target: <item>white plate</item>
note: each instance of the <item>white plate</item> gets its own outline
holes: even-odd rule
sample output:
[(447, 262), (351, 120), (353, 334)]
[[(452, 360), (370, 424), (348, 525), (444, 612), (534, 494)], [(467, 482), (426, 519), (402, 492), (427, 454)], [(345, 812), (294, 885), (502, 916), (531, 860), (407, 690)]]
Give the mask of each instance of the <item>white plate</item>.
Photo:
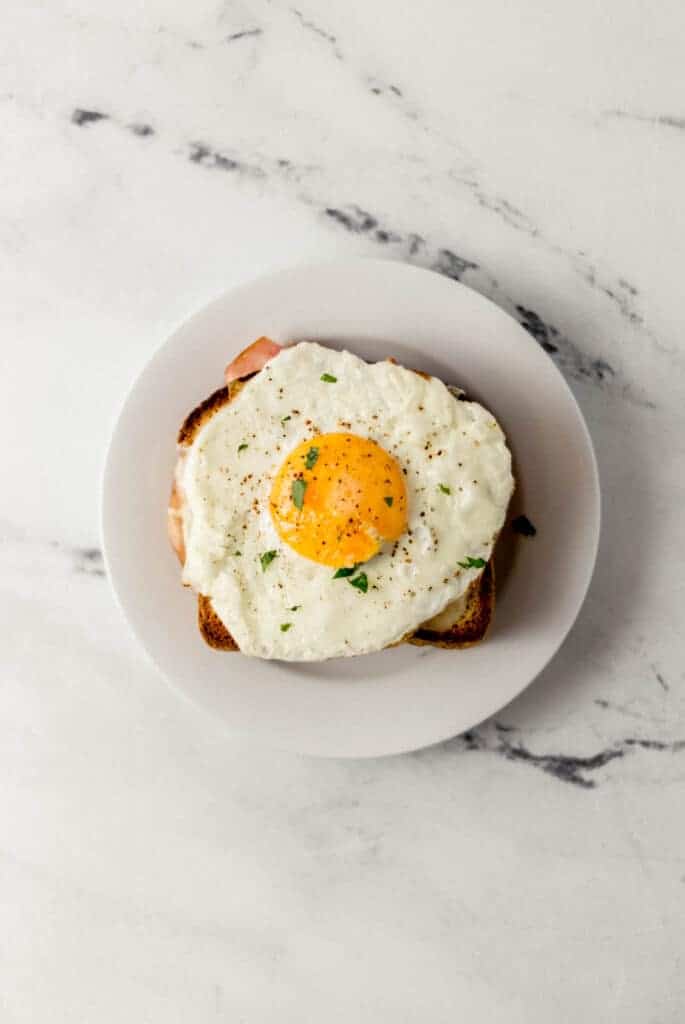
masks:
[[(225, 721), (231, 729), (250, 732), (278, 747), (315, 755), (374, 756), (417, 749), (468, 729), (506, 704), (531, 682), (555, 653), (576, 618), (591, 579), (598, 544), (600, 513), (598, 476), (592, 445), (577, 403), (551, 360), (515, 321), (475, 292), (438, 275), (403, 264), (370, 260), (295, 268), (264, 278), (228, 293), (191, 318), (157, 352), (133, 386), (118, 420), (105, 466), (102, 518), (103, 546), (110, 580), (130, 625), (154, 662), (177, 689)], [(208, 649), (196, 628), (196, 597), (180, 586), (178, 562), (168, 546), (165, 518), (178, 428), (186, 413), (221, 384), (223, 367), (246, 344), (263, 333), (279, 341), (306, 339), (346, 348), (371, 361), (393, 356), (402, 363), (459, 384), (493, 411), (504, 428), (514, 455), (518, 489), (511, 512), (525, 511), (539, 531), (534, 539), (519, 538), (506, 526), (499, 548), (498, 604), (494, 623), (484, 643), (456, 653), (407, 645), (372, 655), (302, 665), (263, 661)]]

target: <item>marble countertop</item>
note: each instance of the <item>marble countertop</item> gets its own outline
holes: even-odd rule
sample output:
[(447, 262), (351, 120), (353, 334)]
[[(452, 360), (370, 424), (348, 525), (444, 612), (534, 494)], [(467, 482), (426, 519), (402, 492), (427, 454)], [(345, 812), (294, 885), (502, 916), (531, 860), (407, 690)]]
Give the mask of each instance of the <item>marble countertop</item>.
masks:
[[(59, 1), (6, 7), (0, 41), (0, 109), (4, 126), (0, 199), (3, 479), (0, 495), (2, 630), (0, 653), (0, 1016), (3, 1023), (420, 1022), (677, 1024), (685, 1015), (685, 698), (683, 625), (685, 404), (681, 277), (685, 265), (683, 7), (676, 4), (463, 0), (399, 6), (387, 0), (258, 0), (90, 3)], [(148, 666), (112, 601), (98, 548), (98, 486), (105, 445), (124, 391), (157, 346), (181, 320), (228, 287), (287, 264), (357, 254), (411, 261), (465, 282), (517, 316), (562, 369), (582, 406), (596, 444), (604, 494), (604, 526), (595, 580), (577, 624), (556, 659), (524, 695), (474, 732), (419, 754), (370, 762), (309, 761), (228, 736), (208, 717), (179, 700)]]

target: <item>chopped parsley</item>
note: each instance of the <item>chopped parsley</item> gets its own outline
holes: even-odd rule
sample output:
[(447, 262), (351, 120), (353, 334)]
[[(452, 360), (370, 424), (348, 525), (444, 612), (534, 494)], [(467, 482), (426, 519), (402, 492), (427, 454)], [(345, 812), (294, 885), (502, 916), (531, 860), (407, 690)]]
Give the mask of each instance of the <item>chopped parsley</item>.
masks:
[(327, 383), (333, 383), (337, 382), (337, 378), (329, 373), (325, 373), (321, 375), (320, 380)]
[(362, 572), (354, 578), (349, 580), (350, 585), (351, 585), (359, 590), (365, 594), (368, 590), (368, 579), (366, 574)]
[(297, 605), (293, 606), (289, 609), (291, 612), (295, 612), (301, 609), (302, 606), (300, 605)]
[(275, 550), (271, 550), (264, 553), (260, 556), (260, 560), (262, 571), (266, 571), (267, 568), (271, 563), (277, 556), (278, 552)]
[(281, 632), (286, 632), (292, 627), (292, 623), (288, 622), (280, 624), (280, 628)]
[(486, 562), (481, 558), (473, 558), (469, 556), (464, 562), (458, 562), (459, 566), (465, 569), (476, 568), (483, 568), (486, 566)]
[(283, 424), (288, 421), (292, 418), (290, 414), (289, 414), (282, 417), (280, 422)]
[(443, 493), (449, 495), (451, 494), (451, 488), (446, 485), (442, 483), (441, 483), (437, 486), (439, 486), (439, 490)]
[(305, 462), (306, 469), (311, 470), (317, 462), (319, 455), (319, 451), (318, 447), (311, 447), (308, 451), (306, 455)]
[(248, 444), (246, 443), (241, 443), (238, 447), (237, 451), (240, 452), (248, 448)]
[(332, 578), (334, 579), (345, 578), (352, 576), (356, 571), (359, 566), (355, 565), (350, 568), (341, 568), (337, 569)]
[(300, 478), (298, 478), (293, 481), (291, 490), (292, 500), (297, 509), (302, 509), (304, 501), (304, 497), (307, 486), (307, 482)]
[(392, 507), (394, 503), (394, 498), (391, 496), (385, 496), (383, 500), (388, 507)]
[(234, 552), (234, 556), (237, 557), (241, 556), (241, 551), (237, 550)]

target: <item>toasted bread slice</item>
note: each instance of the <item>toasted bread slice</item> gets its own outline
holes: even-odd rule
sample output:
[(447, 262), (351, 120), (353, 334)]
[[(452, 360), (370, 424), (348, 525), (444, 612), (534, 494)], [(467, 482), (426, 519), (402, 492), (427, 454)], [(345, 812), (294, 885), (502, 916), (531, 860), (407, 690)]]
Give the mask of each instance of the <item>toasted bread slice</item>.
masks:
[[(495, 601), (495, 584), (492, 558), (483, 571), (460, 598), (451, 603), (440, 613), (403, 640), (412, 644), (436, 646), (447, 649), (457, 649), (473, 645), (484, 638), (492, 618)], [(179, 431), (178, 444), (181, 451), (191, 446), (200, 428), (221, 408), (236, 396), (250, 377), (245, 377), (217, 390), (195, 408), (185, 419)], [(225, 651), (238, 651), (239, 647), (229, 631), (216, 613), (208, 596), (198, 594), (198, 627), (205, 642), (214, 649)], [(170, 515), (178, 517), (181, 504), (175, 484), (170, 502)]]

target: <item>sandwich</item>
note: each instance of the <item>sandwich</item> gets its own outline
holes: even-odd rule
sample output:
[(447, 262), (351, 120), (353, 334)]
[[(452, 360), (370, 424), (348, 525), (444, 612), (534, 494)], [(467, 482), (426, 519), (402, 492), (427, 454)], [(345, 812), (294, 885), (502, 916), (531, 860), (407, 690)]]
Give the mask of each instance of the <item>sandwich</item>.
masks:
[(260, 337), (227, 366), (223, 385), (187, 415), (177, 437), (178, 455), (168, 512), (169, 539), (182, 565), (182, 583), (196, 591), (199, 633), (212, 648), (265, 658), (302, 662), (369, 653), (404, 642), (456, 649), (482, 641), (492, 618), (495, 598), (493, 553), (514, 487), (510, 454), (502, 429), (489, 411), (439, 380), (388, 361), (370, 364), (353, 354), (305, 341), (284, 346)]

